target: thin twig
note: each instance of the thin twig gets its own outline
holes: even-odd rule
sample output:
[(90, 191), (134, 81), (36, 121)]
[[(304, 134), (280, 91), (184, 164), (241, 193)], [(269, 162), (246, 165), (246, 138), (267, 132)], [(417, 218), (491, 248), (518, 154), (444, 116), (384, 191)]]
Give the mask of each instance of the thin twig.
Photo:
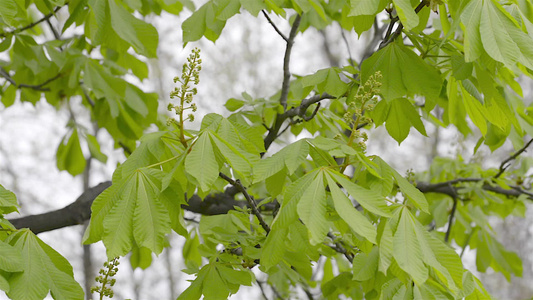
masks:
[(285, 110), (287, 107), (287, 100), (289, 91), (290, 83), (290, 78), (291, 76), (289, 67), (292, 49), (301, 19), (301, 15), (298, 14), (295, 19), (293, 24), (288, 38), (285, 52), (284, 56), (283, 75), (283, 80), (280, 98), (280, 103)]
[(350, 46), (347, 38), (346, 37), (344, 30), (340, 24), (339, 22), (340, 29), (341, 31), (341, 35), (347, 50), (349, 59), (349, 62), (352, 67), (355, 68), (355, 66), (353, 58), (352, 58)]
[(353, 255), (347, 252), (346, 248), (339, 242), (336, 242), (336, 238), (333, 233), (329, 232), (328, 232), (327, 236), (334, 242), (335, 246), (330, 246), (332, 249), (344, 255), (349, 262), (350, 260), (350, 263), (353, 263)]
[(0, 68), (0, 76), (3, 77), (14, 86), (20, 89), (21, 88), (25, 88), (32, 89), (38, 91), (50, 91), (50, 89), (48, 88), (44, 88), (44, 86), (57, 79), (61, 77), (63, 75), (60, 73), (56, 74), (55, 76), (47, 80), (40, 84), (35, 85), (25, 84), (17, 84), (15, 80), (9, 75), (8, 71), (1, 67)]
[(452, 210), (450, 214), (447, 231), (446, 231), (444, 240), (447, 244), (448, 243), (451, 230), (453, 223), (454, 217), (457, 207), (457, 201), (458, 203), (457, 197), (453, 197), (453, 203)]
[(246, 189), (238, 179), (234, 180), (226, 175), (220, 172), (219, 175), (221, 178), (225, 180), (229, 183), (237, 188), (243, 195), (247, 201), (248, 205), (251, 209), (253, 213), (258, 219), (260, 224), (267, 234), (267, 236), (270, 231), (270, 227), (269, 226), (264, 220), (261, 214), (257, 208), (257, 205), (255, 201), (252, 196), (250, 196), (246, 190)]
[(494, 178), (498, 178), (504, 173), (506, 169), (510, 167), (510, 161), (514, 160), (515, 159), (524, 152), (525, 152), (528, 147), (533, 143), (533, 139), (532, 139), (527, 143), (520, 149), (515, 153), (509, 157), (500, 164), (499, 171), (494, 177)]
[(55, 29), (49, 19), (46, 20), (46, 21), (56, 40), (61, 40), (61, 37), (57, 30)]
[(10, 31), (0, 33), (0, 38), (4, 38), (21, 32), (30, 29), (39, 24), (50, 19), (53, 15), (54, 17), (55, 13), (59, 11), (63, 6), (58, 6), (53, 12), (46, 15), (42, 18), (26, 26)]
[(62, 75), (63, 74), (59, 73), (57, 75), (47, 80), (40, 84), (36, 85), (22, 84), (20, 84), (16, 87), (21, 88), (26, 88), (33, 89), (39, 91), (47, 91), (51, 90), (48, 88), (44, 88), (42, 87), (57, 79), (61, 77)]
[(286, 120), (296, 116), (300, 116), (303, 120), (307, 110), (311, 105), (319, 102), (325, 99), (334, 99), (337, 97), (325, 93), (322, 94), (318, 94), (302, 100), (299, 106), (293, 107), (282, 114), (278, 114), (272, 127), (268, 129), (268, 133), (264, 140), (264, 146), (267, 151), (269, 147), (279, 135), (279, 132), (283, 124)]
[(262, 295), (265, 300), (268, 300), (268, 298), (265, 292), (262, 284), (261, 281), (260, 282), (257, 278), (256, 281), (260, 289)]
[(272, 20), (268, 15), (265, 10), (262, 10), (263, 15), (264, 15), (267, 20), (279, 35), (287, 42), (289, 42), (288, 38), (280, 31), (278, 27), (274, 24)]
[[(387, 34), (385, 39), (380, 43), (379, 49), (381, 49), (385, 47), (389, 44), (393, 42), (401, 33), (404, 27), (402, 23), (400, 22), (398, 26), (392, 35), (388, 36), (390, 35)], [(415, 13), (419, 13), (421, 9), (427, 5), (427, 0), (422, 0), (415, 9)], [(388, 31), (390, 30), (393, 22), (393, 20), (391, 20), (391, 24)]]

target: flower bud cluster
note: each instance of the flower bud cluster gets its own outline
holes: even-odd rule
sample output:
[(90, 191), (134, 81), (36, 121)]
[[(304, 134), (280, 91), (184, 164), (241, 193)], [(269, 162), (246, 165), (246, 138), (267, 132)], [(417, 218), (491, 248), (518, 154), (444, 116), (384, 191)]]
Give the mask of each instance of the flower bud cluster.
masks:
[[(180, 83), (181, 85), (175, 88), (170, 94), (170, 98), (173, 99), (178, 98), (180, 103), (175, 105), (171, 103), (167, 106), (168, 111), (174, 111), (176, 115), (179, 115), (181, 125), (184, 121), (183, 116), (183, 112), (189, 109), (196, 113), (197, 105), (193, 101), (193, 97), (198, 93), (197, 88), (192, 85), (199, 85), (199, 73), (201, 70), (201, 65), (202, 61), (200, 58), (200, 50), (196, 47), (187, 59), (187, 63), (183, 65), (181, 76), (178, 76), (173, 79), (175, 83)], [(189, 114), (185, 120), (194, 121), (194, 114)], [(173, 121), (168, 120), (167, 125), (173, 124)]]
[(117, 281), (112, 277), (116, 275), (118, 271), (118, 266), (120, 263), (117, 256), (112, 260), (104, 262), (104, 268), (100, 269), (99, 274), (94, 280), (102, 285), (100, 286), (92, 287), (91, 290), (92, 293), (98, 293), (109, 298), (113, 298), (114, 294), (112, 288)]
[(381, 85), (382, 76), (380, 71), (379, 71), (369, 77), (367, 81), (359, 87), (353, 98), (349, 100), (347, 110), (343, 117), (346, 122), (354, 129), (350, 138), (350, 145), (352, 141), (358, 141), (357, 146), (364, 150), (366, 149), (366, 142), (368, 139), (367, 133), (357, 130), (358, 125), (369, 124), (374, 121), (364, 113), (366, 113), (373, 110), (378, 100), (376, 96), (379, 94)]

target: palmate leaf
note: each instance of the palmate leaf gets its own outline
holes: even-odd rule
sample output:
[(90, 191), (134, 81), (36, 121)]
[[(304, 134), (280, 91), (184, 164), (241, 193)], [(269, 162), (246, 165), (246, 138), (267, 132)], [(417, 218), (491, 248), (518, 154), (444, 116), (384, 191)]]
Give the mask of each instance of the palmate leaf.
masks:
[(245, 285), (250, 286), (253, 278), (251, 271), (234, 270), (231, 266), (226, 266), (222, 264), (212, 262), (202, 267), (202, 269), (198, 272), (197, 277), (191, 284), (177, 299), (191, 300), (200, 298), (203, 293), (206, 299), (227, 299), (228, 296), (237, 292), (240, 285)]
[(165, 234), (170, 232), (170, 218), (167, 208), (159, 199), (161, 184), (162, 172), (154, 169), (137, 169), (114, 184), (97, 197), (93, 203), (91, 222), (84, 237), (84, 243), (92, 243), (102, 239), (107, 249), (107, 254), (110, 258), (127, 254), (135, 244), (139, 246), (145, 247), (158, 254), (163, 250)]
[(22, 266), (23, 272), (13, 274), (9, 279), (10, 291), (6, 294), (13, 299), (44, 299), (50, 290), (53, 299), (84, 299), (83, 290), (73, 277), (73, 271), (71, 266), (67, 260), (37, 237), (30, 231), (25, 229), (19, 231), (8, 238), (7, 242), (16, 248), (22, 255)]
[(365, 216), (355, 209), (351, 201), (340, 189), (329, 172), (325, 174), (332, 197), (335, 209), (341, 218), (349, 225), (352, 230), (367, 239), (372, 243), (376, 244), (376, 229)]
[(380, 90), (385, 99), (391, 100), (411, 94), (421, 94), (427, 97), (436, 97), (440, 94), (442, 80), (438, 71), (427, 63), (410, 49), (397, 43), (392, 43), (384, 48), (376, 52), (369, 58), (364, 61), (361, 67), (362, 79), (362, 83), (379, 70), (383, 76), (382, 83)]

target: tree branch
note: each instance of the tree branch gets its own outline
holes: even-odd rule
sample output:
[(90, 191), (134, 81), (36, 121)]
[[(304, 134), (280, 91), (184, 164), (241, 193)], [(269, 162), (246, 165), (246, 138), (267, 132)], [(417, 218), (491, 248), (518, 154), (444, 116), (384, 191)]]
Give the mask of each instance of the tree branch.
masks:
[(53, 77), (48, 79), (42, 83), (37, 85), (23, 84), (17, 84), (15, 80), (9, 75), (9, 72), (2, 67), (0, 67), (0, 76), (3, 77), (14, 86), (18, 88), (19, 89), (23, 88), (27, 88), (32, 89), (38, 91), (50, 91), (49, 87), (48, 89), (43, 87), (45, 86), (51, 82), (61, 77), (63, 75), (60, 73), (57, 74)]
[[(78, 197), (74, 202), (63, 208), (45, 213), (8, 220), (17, 228), (28, 228), (36, 234), (62, 228), (81, 224), (90, 219), (91, 213), (91, 206), (93, 202), (98, 196), (101, 193), (111, 185), (111, 181), (107, 181), (89, 189)], [(248, 207), (247, 201), (238, 201), (234, 199), (234, 188), (229, 187), (225, 192), (219, 193), (211, 194), (202, 199), (198, 195), (194, 195), (188, 199), (188, 203), (182, 206), (183, 209), (196, 213), (204, 215), (212, 215), (225, 214), (229, 211), (239, 207), (243, 208)], [(277, 201), (261, 205), (261, 209), (265, 211), (274, 211), (277, 206)]]
[(256, 202), (255, 201), (252, 196), (250, 196), (246, 190), (246, 188), (241, 184), (240, 180), (234, 180), (226, 175), (220, 172), (219, 176), (238, 189), (244, 196), (247, 202), (253, 213), (257, 218), (262, 227), (266, 232), (267, 236), (269, 234), (270, 230), (271, 230), (269, 226), (264, 220), (261, 214), (257, 208)]
[(446, 231), (444, 240), (447, 244), (448, 243), (451, 230), (453, 223), (454, 217), (457, 207), (457, 201), (458, 203), (457, 197), (453, 197), (453, 203), (452, 210), (450, 214), (447, 231)]
[(294, 41), (301, 19), (301, 15), (298, 14), (295, 19), (293, 24), (288, 38), (285, 52), (284, 56), (283, 75), (284, 73), (280, 99), (280, 104), (286, 109), (289, 90), (290, 84), (290, 78), (291, 76), (289, 67), (291, 54)]
[(67, 206), (58, 210), (36, 215), (32, 215), (16, 219), (8, 220), (17, 228), (28, 228), (36, 234), (65, 227), (82, 224), (91, 217), (91, 206), (94, 200), (97, 196), (111, 185), (111, 181), (106, 181), (94, 187), (90, 188), (79, 196), (74, 202)]
[[(297, 116), (309, 122), (310, 118), (305, 115), (307, 110), (311, 105), (319, 102), (325, 99), (335, 99), (335, 97), (326, 93), (318, 94), (302, 100), (299, 106), (293, 107), (282, 114), (278, 114), (275, 121), (274, 125), (270, 128), (268, 133), (264, 140), (265, 149), (268, 150), (269, 147), (279, 135), (280, 128), (286, 120)], [(311, 119), (317, 112), (316, 108), (313, 113)]]
[[(388, 30), (384, 40), (380, 43), (379, 49), (381, 49), (385, 47), (389, 44), (393, 42), (401, 33), (404, 27), (402, 23), (400, 22), (398, 26), (392, 35), (389, 36), (389, 34), (396, 19), (394, 18), (395, 19), (391, 19), (391, 23)], [(428, 0), (422, 0), (415, 9), (415, 13), (419, 13), (422, 8), (428, 4)]]
[(5, 38), (7, 37), (21, 32), (32, 28), (37, 25), (43, 22), (48, 20), (58, 12), (63, 6), (59, 6), (55, 8), (54, 12), (50, 13), (46, 15), (42, 18), (26, 26), (10, 31), (0, 33), (0, 38)]
[[(421, 192), (426, 193), (438, 193), (448, 195), (453, 198), (458, 196), (458, 190), (463, 188), (454, 186), (459, 183), (466, 182), (479, 182), (485, 180), (480, 178), (460, 178), (452, 180), (448, 181), (434, 184), (423, 182), (417, 182), (416, 186)], [(480, 187), (484, 190), (495, 193), (507, 196), (508, 197), (518, 197), (522, 195), (526, 195), (529, 200), (533, 201), (533, 193), (525, 190), (518, 186), (511, 186), (510, 185), (511, 189), (506, 189), (499, 186), (493, 186), (487, 183)]]
[(267, 20), (279, 35), (288, 43), (289, 41), (288, 39), (279, 29), (273, 22), (266, 12), (265, 10), (261, 10), (261, 11)]
[(495, 178), (499, 178), (511, 164), (509, 162), (515, 159), (524, 152), (525, 152), (528, 147), (533, 143), (533, 139), (532, 139), (527, 143), (520, 149), (515, 153), (509, 157), (500, 164), (499, 171), (494, 177)]

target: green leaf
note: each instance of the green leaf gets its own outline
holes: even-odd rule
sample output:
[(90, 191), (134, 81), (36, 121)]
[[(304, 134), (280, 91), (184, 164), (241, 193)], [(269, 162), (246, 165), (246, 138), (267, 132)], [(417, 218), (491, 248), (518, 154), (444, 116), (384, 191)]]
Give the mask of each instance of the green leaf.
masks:
[(272, 227), (272, 231), (275, 228), (288, 228), (294, 222), (298, 220), (297, 209), (297, 205), (299, 200), (302, 196), (308, 189), (310, 185), (315, 179), (319, 171), (318, 169), (309, 173), (295, 181), (291, 185), (287, 187), (283, 196), (283, 201), (280, 209), (274, 220)]
[(419, 18), (412, 5), (410, 0), (392, 0), (398, 14), (398, 16), (401, 22), (407, 30), (410, 30), (417, 26), (419, 22)]
[(487, 133), (487, 123), (485, 115), (487, 115), (487, 112), (485, 108), (481, 103), (472, 96), (471, 96), (469, 92), (465, 90), (463, 86), (461, 85), (462, 92), (464, 105), (467, 112), (471, 119), (476, 125), (480, 130), (482, 135), (485, 136)]
[(22, 258), (21, 253), (19, 250), (8, 244), (3, 241), (0, 241), (0, 269), (9, 272), (20, 272), (24, 271)]
[(482, 9), (483, 1), (471, 1), (467, 4), (462, 13), (460, 17), (462, 24), (463, 31), (465, 32), (465, 39), (464, 43), (465, 53), (465, 60), (468, 62), (472, 62), (479, 58), (483, 52), (483, 47), (481, 39), (480, 29), (479, 29), (481, 21)]
[(401, 190), (408, 199), (412, 201), (415, 206), (419, 209), (424, 212), (429, 213), (429, 206), (424, 194), (406, 179), (402, 176), (393, 168), (385, 164), (382, 164), (382, 167), (388, 167)]
[(356, 184), (345, 178), (343, 174), (341, 174), (336, 171), (328, 171), (331, 176), (335, 179), (335, 181), (342, 185), (345, 190), (364, 208), (368, 210), (373, 213), (386, 217), (391, 217), (389, 206), (385, 203), (385, 197), (371, 190), (369, 190)]
[(306, 190), (302, 195), (297, 205), (297, 212), (301, 219), (310, 231), (310, 239), (312, 246), (323, 242), (324, 238), (330, 229), (328, 222), (326, 219), (326, 197), (324, 181), (322, 172), (319, 172), (314, 179), (309, 185)]
[(138, 169), (121, 178), (97, 197), (93, 203), (91, 222), (84, 237), (84, 243), (92, 243), (103, 240), (109, 258), (126, 255), (135, 245), (147, 248), (159, 255), (165, 243), (164, 235), (170, 231), (170, 219), (166, 208), (159, 198), (162, 174), (158, 171), (153, 169)]
[(265, 3), (261, 0), (240, 0), (241, 4), (243, 8), (249, 12), (254, 16), (257, 17), (260, 11), (264, 9), (266, 9), (266, 7)]
[(372, 0), (350, 0), (350, 11), (348, 15), (349, 16), (370, 15), (374, 15), (378, 12), (378, 8), (380, 3), (380, 1)]
[(144, 247), (138, 248), (140, 247), (133, 247), (131, 253), (130, 258), (130, 262), (132, 269), (140, 268), (144, 270), (148, 268), (151, 265), (152, 261), (152, 251), (149, 249)]
[(58, 147), (56, 156), (57, 160), (57, 166), (59, 170), (65, 170), (74, 176), (81, 174), (84, 170), (86, 165), (86, 161), (81, 148), (79, 141), (78, 133), (76, 128), (74, 128), (66, 144), (64, 143), (65, 139), (63, 139)]
[(378, 71), (382, 73), (382, 85), (380, 89), (382, 95), (388, 100), (392, 100), (410, 94), (421, 94), (427, 97), (437, 97), (440, 93), (442, 81), (438, 72), (435, 68), (427, 63), (408, 48), (397, 43), (392, 43), (384, 48), (376, 52), (369, 58), (364, 61), (361, 67), (362, 77), (362, 82), (366, 82), (367, 79)]
[(18, 205), (16, 197), (14, 193), (6, 189), (1, 185), (0, 186), (0, 213), (3, 214), (7, 214), (11, 212), (18, 212)]
[(185, 162), (185, 168), (186, 172), (194, 177), (198, 182), (200, 188), (204, 191), (208, 191), (218, 177), (219, 171), (219, 167), (211, 141), (209, 132), (203, 132), (194, 143), (190, 152), (187, 156)]
[(84, 294), (80, 285), (74, 280), (72, 268), (68, 261), (53, 249), (43, 242), (29, 230), (25, 229), (9, 236), (7, 242), (16, 248), (19, 253), (22, 253), (22, 265), (24, 272), (15, 273), (9, 279), (10, 291), (6, 294), (12, 299), (44, 299), (50, 290), (53, 299), (84, 299)]
[(154, 169), (147, 169), (137, 172), (136, 201), (133, 216), (133, 235), (136, 242), (140, 247), (144, 247), (157, 254), (161, 253), (166, 241), (165, 235), (170, 232), (170, 221), (169, 214), (166, 208), (161, 202), (157, 200), (160, 192), (162, 173)]
[(330, 68), (324, 69), (318, 71), (314, 74), (306, 76), (300, 79), (303, 87), (316, 86), (319, 93), (327, 93), (332, 95), (336, 97), (339, 97), (345, 93), (348, 87), (348, 85), (340, 79), (339, 74), (340, 70), (337, 68)]
[(158, 34), (156, 29), (150, 24), (136, 18), (124, 8), (116, 3), (115, 0), (108, 1), (111, 17), (111, 24), (113, 29), (121, 38), (132, 46), (136, 52), (147, 57), (152, 58), (158, 57), (157, 56)]
[(422, 259), (422, 251), (419, 242), (415, 233), (415, 228), (414, 219), (407, 208), (402, 208), (399, 213), (399, 221), (393, 240), (394, 250), (393, 255), (400, 268), (409, 274), (418, 285), (422, 284), (428, 279), (428, 271)]
[(95, 136), (88, 134), (86, 134), (86, 138), (91, 156), (101, 162), (105, 164), (107, 160), (107, 156), (100, 151), (100, 145), (97, 140)]
[(376, 229), (368, 219), (358, 211), (356, 210), (351, 201), (339, 188), (329, 172), (326, 175), (329, 188), (330, 189), (335, 209), (341, 218), (349, 225), (352, 230), (365, 238), (372, 243), (376, 244)]
[(0, 18), (1, 16), (3, 22), (9, 26), (13, 26), (17, 25), (16, 17), (17, 13), (17, 5), (15, 1), (16, 0), (5, 0), (0, 2)]
[(284, 256), (286, 248), (285, 246), (285, 242), (288, 232), (288, 228), (280, 228), (272, 227), (271, 231), (268, 235), (262, 248), (261, 257), (261, 265), (268, 269), (273, 266), (277, 264), (281, 261)]
[(461, 80), (469, 78), (472, 74), (473, 68), (473, 63), (469, 63), (465, 62), (464, 56), (454, 55), (452, 56), (451, 57), (451, 63), (453, 74), (456, 79)]
[(376, 272), (378, 268), (379, 248), (374, 246), (368, 255), (367, 253), (361, 252), (354, 257), (353, 262), (353, 279), (359, 281), (365, 281), (375, 277), (376, 276)]

